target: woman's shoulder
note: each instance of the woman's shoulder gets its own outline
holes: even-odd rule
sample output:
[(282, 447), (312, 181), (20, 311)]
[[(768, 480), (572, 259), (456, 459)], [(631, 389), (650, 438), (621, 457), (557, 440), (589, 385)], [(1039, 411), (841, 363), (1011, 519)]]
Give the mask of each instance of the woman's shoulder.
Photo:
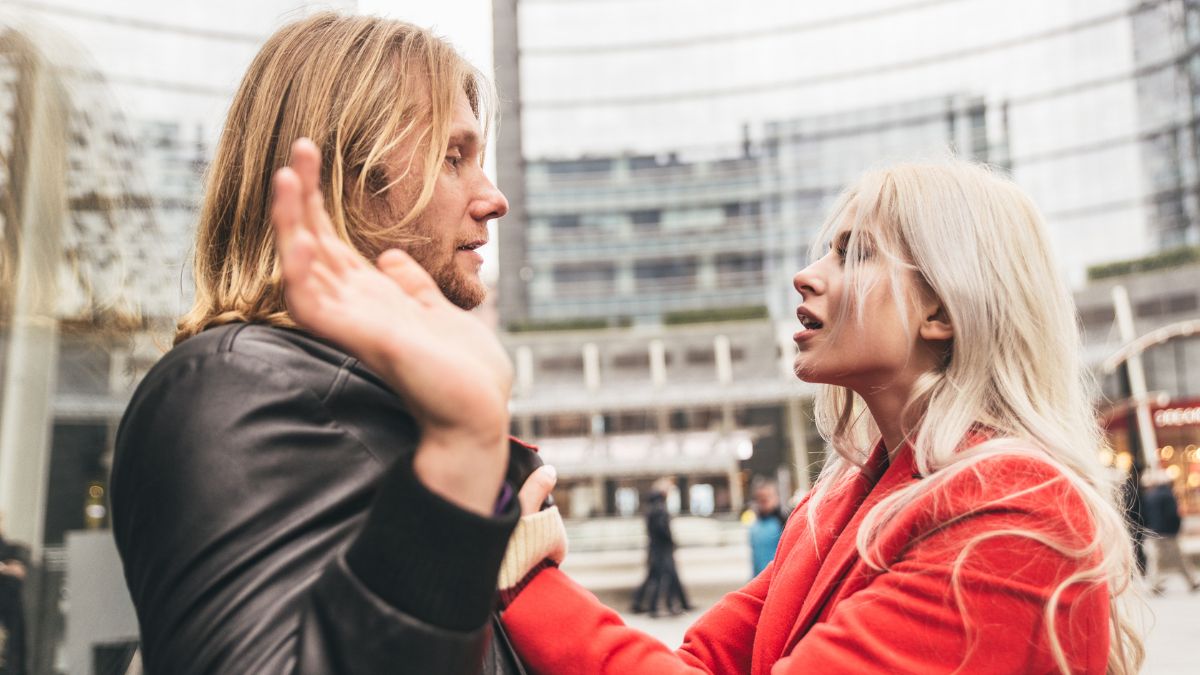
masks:
[(910, 502), (918, 519), (937, 528), (952, 522), (988, 521), (992, 524), (1067, 532), (1086, 537), (1092, 526), (1088, 501), (1082, 492), (1088, 488), (1083, 478), (1032, 445), (1019, 443), (997, 443), (994, 448), (981, 451), (919, 480), (934, 481), (923, 497)]

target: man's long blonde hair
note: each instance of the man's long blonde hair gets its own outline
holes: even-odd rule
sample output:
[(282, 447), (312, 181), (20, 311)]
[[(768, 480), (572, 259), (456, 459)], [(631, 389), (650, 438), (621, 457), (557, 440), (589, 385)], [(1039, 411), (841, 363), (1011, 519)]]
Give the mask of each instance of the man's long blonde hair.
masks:
[[(1081, 550), (1038, 531), (1017, 532), (1085, 563), (1055, 590), (1045, 610), (1048, 644), (1062, 672), (1070, 671), (1055, 625), (1057, 600), (1070, 584), (1098, 585), (1112, 595), (1108, 673), (1135, 674), (1143, 657), (1143, 647), (1121, 596), (1134, 592), (1131, 582), (1134, 567), (1131, 541), (1117, 504), (1117, 490), (1097, 457), (1104, 442), (1094, 411), (1091, 379), (1082, 361), (1080, 336), (1072, 296), (1051, 254), (1041, 215), (1017, 185), (982, 166), (955, 160), (898, 164), (869, 172), (841, 195), (817, 238), (812, 254), (815, 259), (846, 224), (851, 224), (846, 271), (849, 302), (840, 309), (843, 318), (862, 322), (862, 299), (874, 283), (890, 283), (897, 306), (914, 299), (902, 297), (900, 279), (905, 270), (913, 270), (940, 301), (955, 334), (940, 366), (919, 378), (904, 418), (919, 421), (905, 431), (922, 479), (876, 505), (863, 521), (857, 546), (864, 560), (881, 569), (886, 565), (870, 547), (890, 517), (956, 475), (979, 468), (982, 461), (999, 456), (1020, 455), (1055, 466), (1083, 500), (1095, 531), (1090, 545)], [(823, 498), (861, 468), (880, 435), (861, 398), (848, 389), (825, 385), (815, 401), (816, 425), (833, 449), (809, 505), (810, 527)], [(866, 255), (879, 256), (888, 271), (881, 275), (861, 273)], [(982, 429), (990, 440), (964, 452), (963, 440)], [(995, 534), (978, 535), (979, 542)]]
[[(465, 93), (486, 134), (496, 111), (493, 85), (448, 44), (425, 29), (402, 22), (374, 17), (320, 13), (281, 28), (266, 42), (253, 61), (234, 98), (209, 172), (198, 226), (194, 263), (196, 293), (193, 308), (177, 323), (176, 343), (212, 326), (241, 320), (294, 327), (284, 304), (269, 214), (273, 173), (288, 162), (292, 142), (301, 137), (310, 137), (320, 150), (325, 204), (338, 234), (367, 257), (418, 240), (406, 231), (430, 201), (449, 136), (453, 106), (458, 96)], [(407, 212), (379, 218), (386, 193), (411, 173), (424, 179)], [(415, 148), (409, 162), (398, 172), (387, 164), (401, 147)]]

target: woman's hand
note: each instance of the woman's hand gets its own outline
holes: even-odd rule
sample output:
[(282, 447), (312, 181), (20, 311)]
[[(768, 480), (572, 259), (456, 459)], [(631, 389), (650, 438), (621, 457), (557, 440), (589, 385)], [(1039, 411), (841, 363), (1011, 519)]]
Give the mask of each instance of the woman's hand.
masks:
[(518, 492), (518, 499), (522, 517), (538, 513), (552, 493), (557, 481), (557, 473), (552, 465), (542, 465), (530, 474)]
[(508, 403), (512, 378), (512, 364), (493, 333), (474, 316), (450, 304), (424, 269), (398, 248), (383, 253), (375, 266), (337, 236), (324, 206), (320, 184), (318, 148), (305, 138), (294, 143), (290, 165), (276, 172), (271, 214), (289, 314), (302, 327), (339, 345), (384, 379), (405, 400), (423, 432), (414, 466), (418, 476), (432, 489), (455, 503), (490, 515), (508, 460)]

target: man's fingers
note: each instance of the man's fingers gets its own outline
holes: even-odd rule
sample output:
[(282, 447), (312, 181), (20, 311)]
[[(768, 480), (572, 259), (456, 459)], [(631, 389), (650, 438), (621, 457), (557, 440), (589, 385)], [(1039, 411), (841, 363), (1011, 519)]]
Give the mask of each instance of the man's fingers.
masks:
[(302, 206), (300, 200), (300, 182), (298, 177), (292, 169), (286, 167), (277, 171), (273, 179), (273, 193), (271, 209), (271, 217), (276, 230), (277, 236), (281, 241), (290, 237), (302, 217)]
[(300, 138), (293, 144), (290, 165), (299, 178), (301, 186), (301, 195), (308, 227), (318, 234), (334, 236), (334, 230), (325, 209), (320, 175), (321, 161), (320, 151), (309, 138)]
[(314, 191), (320, 194), (320, 152), (314, 143), (309, 138), (300, 138), (293, 144), (290, 165), (295, 171), (299, 177), (303, 193), (306, 198)]
[(444, 298), (437, 286), (426, 270), (422, 267), (406, 253), (399, 249), (389, 249), (380, 255), (377, 261), (377, 267), (403, 289), (407, 294), (428, 305)]
[(518, 493), (518, 500), (521, 507), (521, 515), (527, 515), (538, 512), (546, 499), (551, 493), (556, 483), (557, 473), (552, 465), (543, 465), (537, 469), (528, 477)]

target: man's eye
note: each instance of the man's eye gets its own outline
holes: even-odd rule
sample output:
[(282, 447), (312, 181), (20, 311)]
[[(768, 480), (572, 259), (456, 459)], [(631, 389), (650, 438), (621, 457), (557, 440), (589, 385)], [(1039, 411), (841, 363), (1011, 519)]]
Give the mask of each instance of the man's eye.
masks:
[(452, 167), (456, 169), (458, 168), (462, 160), (462, 156), (453, 155), (449, 155), (445, 157), (445, 161)]

